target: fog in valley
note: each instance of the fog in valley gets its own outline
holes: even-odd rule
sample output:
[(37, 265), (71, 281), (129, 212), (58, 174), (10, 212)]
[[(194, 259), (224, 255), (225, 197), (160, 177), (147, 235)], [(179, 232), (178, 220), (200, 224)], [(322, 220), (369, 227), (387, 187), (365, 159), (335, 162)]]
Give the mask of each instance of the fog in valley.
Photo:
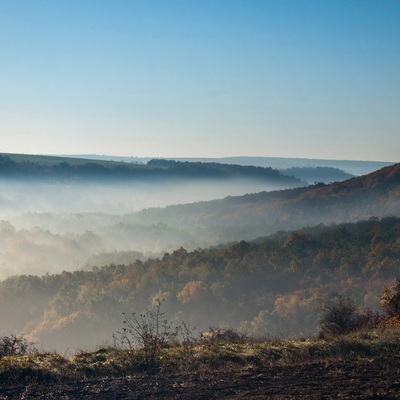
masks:
[[(199, 385), (217, 367), (230, 366), (245, 380), (250, 366), (255, 374), (289, 362), (316, 362), (327, 355), (307, 337), (317, 338), (320, 316), (335, 309), (335, 300), (348, 326), (360, 328), (355, 355), (373, 356), (363, 347), (368, 332), (361, 331), (370, 321), (381, 328), (381, 300), (390, 305), (391, 288), (400, 276), (400, 216), (399, 107), (400, 2), (270, 1), (97, 1), (0, 1), (1, 62), (0, 237), (0, 382), (22, 390), (26, 398), (53, 384), (55, 394), (75, 397), (68, 387), (74, 380), (82, 391), (92, 384), (107, 398), (109, 382), (113, 387), (129, 380), (133, 395), (140, 392), (134, 380), (141, 379), (155, 393), (168, 398), (162, 384), (155, 388), (146, 376), (155, 372), (173, 377), (177, 396), (190, 386), (178, 383), (190, 375), (192, 387)], [(353, 352), (341, 326), (331, 328), (335, 335), (322, 338), (335, 360)], [(228, 341), (205, 342), (204, 353), (197, 353), (199, 333), (214, 329), (233, 330)], [(133, 350), (144, 343), (143, 351), (121, 352), (124, 366), (121, 370), (108, 346)], [(159, 333), (182, 326), (182, 348), (168, 346), (178, 337)], [(26, 357), (13, 340), (19, 338), (40, 351)], [(52, 352), (55, 368), (40, 354)], [(280, 338), (302, 338), (306, 341), (280, 343)], [(381, 348), (374, 335), (369, 335), (375, 352)], [(234, 354), (237, 345), (244, 349), (243, 361)], [(218, 385), (228, 396), (232, 391), (222, 381)], [(248, 347), (250, 337), (272, 341), (258, 341)], [(127, 340), (114, 341), (116, 333)], [(337, 372), (328, 379), (341, 378)], [(155, 362), (147, 363), (148, 353)]]
[(131, 218), (134, 213), (146, 208), (157, 207), (223, 198), (229, 195), (241, 195), (247, 193), (281, 189), (276, 185), (269, 185), (259, 180), (243, 179), (209, 180), (194, 180), (184, 179), (163, 181), (159, 180), (149, 182), (133, 181), (114, 183), (88, 182), (51, 182), (39, 180), (7, 180), (0, 180), (0, 279), (19, 274), (36, 274), (55, 273), (64, 270), (73, 270), (112, 263), (128, 263), (138, 258), (142, 259), (151, 255), (156, 256), (183, 246), (190, 249), (211, 244), (208, 238), (191, 231), (190, 227), (184, 230), (175, 229), (159, 223), (137, 223)]
[[(251, 335), (296, 336), (316, 333), (318, 318), (316, 301), (340, 292), (350, 296), (359, 304), (379, 310), (377, 295), (383, 286), (391, 282), (398, 268), (397, 252), (400, 223), (393, 215), (400, 215), (398, 196), (398, 176), (400, 165), (380, 170), (373, 174), (328, 185), (321, 182), (308, 186), (298, 181), (298, 187), (291, 190), (286, 186), (268, 185), (265, 180), (237, 178), (205, 180), (201, 179), (127, 180), (114, 183), (98, 180), (0, 180), (0, 319), (6, 321), (2, 329), (5, 334), (20, 333), (41, 347), (73, 352), (107, 343), (123, 322), (122, 313), (141, 313), (161, 299), (165, 310), (173, 323), (183, 321), (204, 331), (211, 326), (237, 329)], [(349, 223), (341, 227), (336, 223)]]
[(38, 181), (0, 180), (0, 215), (2, 219), (23, 213), (31, 212), (44, 213), (67, 213), (98, 212), (110, 214), (121, 214), (139, 211), (145, 208), (156, 207), (163, 207), (173, 204), (181, 204), (223, 198), (230, 195), (234, 196), (257, 192), (276, 190), (289, 187), (284, 185), (266, 183), (260, 180), (244, 178), (211, 180), (196, 179), (156, 180), (148, 182), (140, 181), (128, 181), (116, 183), (106, 182), (75, 182), (58, 183)]

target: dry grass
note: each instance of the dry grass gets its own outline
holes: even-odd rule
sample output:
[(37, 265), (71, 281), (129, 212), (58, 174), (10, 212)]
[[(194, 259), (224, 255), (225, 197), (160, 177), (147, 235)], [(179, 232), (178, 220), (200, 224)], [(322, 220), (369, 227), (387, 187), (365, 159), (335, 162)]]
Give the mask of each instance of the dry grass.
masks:
[(207, 343), (195, 342), (189, 345), (176, 344), (162, 348), (156, 367), (149, 370), (145, 364), (145, 357), (142, 349), (132, 350), (120, 349), (113, 347), (101, 348), (94, 351), (83, 351), (69, 358), (56, 353), (36, 352), (24, 355), (10, 355), (0, 358), (0, 385), (30, 382), (50, 382), (87, 379), (95, 377), (113, 377), (124, 376), (138, 372), (166, 373), (172, 371), (192, 372), (220, 368), (239, 368), (245, 366), (261, 366), (299, 364), (321, 361), (370, 358), (398, 353), (400, 349), (400, 337), (398, 329), (385, 329), (321, 338), (314, 337), (298, 340), (269, 339), (265, 340), (247, 340), (239, 342), (220, 341)]

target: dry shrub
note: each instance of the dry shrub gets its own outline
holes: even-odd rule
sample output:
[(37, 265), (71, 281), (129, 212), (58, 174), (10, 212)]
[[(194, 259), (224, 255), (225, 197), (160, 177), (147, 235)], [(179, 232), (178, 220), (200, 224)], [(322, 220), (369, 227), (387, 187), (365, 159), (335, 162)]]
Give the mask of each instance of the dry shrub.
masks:
[(187, 355), (190, 353), (194, 340), (192, 336), (192, 331), (188, 325), (183, 322), (179, 325), (175, 325), (168, 320), (166, 313), (161, 311), (161, 301), (157, 298), (155, 308), (149, 308), (144, 313), (137, 315), (135, 312), (128, 316), (124, 313), (125, 318), (123, 322), (124, 326), (121, 331), (117, 331), (113, 336), (115, 343), (130, 351), (132, 361), (136, 364), (136, 367), (147, 370), (159, 367), (163, 362), (164, 357), (162, 350), (174, 345), (180, 345)]
[(32, 349), (33, 343), (27, 341), (25, 337), (20, 335), (20, 336), (12, 334), (8, 336), (0, 336), (0, 357), (8, 355), (23, 355), (27, 353)]
[(363, 310), (355, 304), (352, 299), (340, 295), (336, 295), (332, 303), (323, 302), (323, 314), (319, 322), (320, 334), (321, 336), (330, 335), (345, 335), (352, 332), (364, 330), (371, 330), (378, 326), (382, 320), (382, 316), (369, 309)]
[(240, 333), (233, 329), (223, 329), (210, 327), (208, 331), (201, 332), (199, 339), (199, 343), (245, 343), (248, 339), (246, 335)]

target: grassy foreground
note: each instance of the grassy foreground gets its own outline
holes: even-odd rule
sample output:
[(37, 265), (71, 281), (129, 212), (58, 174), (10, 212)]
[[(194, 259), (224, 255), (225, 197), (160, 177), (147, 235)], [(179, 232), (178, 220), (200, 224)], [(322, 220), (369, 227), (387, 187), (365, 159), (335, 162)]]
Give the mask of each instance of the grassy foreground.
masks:
[(113, 347), (100, 348), (94, 351), (82, 351), (69, 358), (54, 352), (43, 352), (33, 351), (23, 355), (5, 355), (0, 360), (0, 382), (2, 386), (18, 384), (72, 381), (106, 377), (118, 377), (140, 372), (164, 374), (171, 372), (182, 371), (188, 373), (216, 369), (234, 369), (243, 367), (300, 364), (321, 361), (329, 363), (334, 360), (344, 360), (368, 358), (391, 355), (400, 351), (400, 333), (398, 329), (385, 329), (322, 338), (312, 337), (299, 340), (285, 340), (277, 339), (253, 340), (242, 338), (238, 340), (225, 340), (199, 341), (188, 344), (176, 344), (163, 347), (153, 365), (149, 365), (143, 349), (130, 350)]

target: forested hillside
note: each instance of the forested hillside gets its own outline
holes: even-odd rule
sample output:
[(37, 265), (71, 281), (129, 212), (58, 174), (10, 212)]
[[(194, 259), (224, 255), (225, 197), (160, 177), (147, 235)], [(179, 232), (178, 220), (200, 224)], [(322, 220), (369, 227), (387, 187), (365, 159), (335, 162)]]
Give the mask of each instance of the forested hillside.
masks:
[[(255, 185), (234, 179), (226, 186), (218, 178), (213, 184), (187, 179), (187, 183), (167, 181), (151, 185), (125, 182), (117, 185), (61, 183), (45, 184), (29, 180), (17, 184), (10, 181), (1, 181), (0, 206), (0, 278), (18, 274), (33, 274), (56, 273), (65, 269), (70, 271), (96, 264), (103, 265), (109, 262), (128, 263), (135, 258), (157, 257), (165, 252), (170, 252), (182, 246), (189, 251), (231, 241), (252, 240), (281, 230), (298, 229), (312, 225), (352, 222), (373, 217), (400, 216), (400, 169), (398, 164), (371, 174), (328, 185), (320, 184), (300, 188), (227, 197), (223, 199), (171, 206), (163, 208), (148, 208), (139, 212), (131, 211), (148, 205), (183, 203), (195, 199), (219, 196), (236, 190), (243, 191), (257, 187), (266, 187), (263, 183)], [(188, 164), (185, 168), (190, 169), (196, 165)]]
[(282, 173), (287, 175), (294, 176), (310, 184), (323, 183), (330, 183), (334, 182), (341, 181), (352, 178), (354, 175), (345, 172), (337, 168), (329, 167), (292, 167), (281, 171)]
[(202, 179), (229, 179), (242, 178), (260, 180), (281, 184), (283, 187), (304, 186), (304, 182), (297, 178), (280, 173), (278, 170), (267, 167), (244, 166), (227, 164), (194, 162), (185, 162), (162, 160), (151, 160), (146, 164), (93, 160), (47, 156), (5, 155), (0, 155), (0, 178), (10, 178), (15, 179), (20, 178), (62, 180), (117, 180)]
[(400, 257), (400, 218), (391, 217), (380, 220), (373, 218), (367, 221), (337, 226), (320, 225), (298, 231), (284, 232), (252, 242), (241, 242), (188, 252), (182, 248), (158, 258), (121, 265), (98, 266), (89, 271), (64, 272), (56, 275), (10, 277), (0, 283), (0, 315), (3, 332), (23, 332), (30, 339), (48, 348), (73, 349), (97, 345), (112, 337), (116, 330), (122, 327), (123, 312), (141, 312), (158, 299), (165, 299), (163, 306), (172, 321), (183, 320), (202, 329), (212, 326), (232, 327), (256, 335), (301, 335), (315, 332), (321, 301), (339, 292), (354, 299), (359, 304), (379, 308), (377, 297), (385, 284), (392, 283), (398, 273)]
[(199, 235), (210, 237), (215, 243), (230, 240), (253, 239), (264, 234), (272, 233), (282, 229), (298, 229), (308, 225), (315, 225), (321, 222), (326, 224), (335, 223), (352, 222), (376, 216), (381, 217), (395, 215), (400, 215), (400, 164), (396, 164), (367, 175), (328, 185), (320, 184), (302, 188), (252, 194), (213, 201), (167, 207), (163, 209), (150, 209), (131, 216), (128, 220), (144, 223), (162, 223), (175, 228), (198, 230)]

